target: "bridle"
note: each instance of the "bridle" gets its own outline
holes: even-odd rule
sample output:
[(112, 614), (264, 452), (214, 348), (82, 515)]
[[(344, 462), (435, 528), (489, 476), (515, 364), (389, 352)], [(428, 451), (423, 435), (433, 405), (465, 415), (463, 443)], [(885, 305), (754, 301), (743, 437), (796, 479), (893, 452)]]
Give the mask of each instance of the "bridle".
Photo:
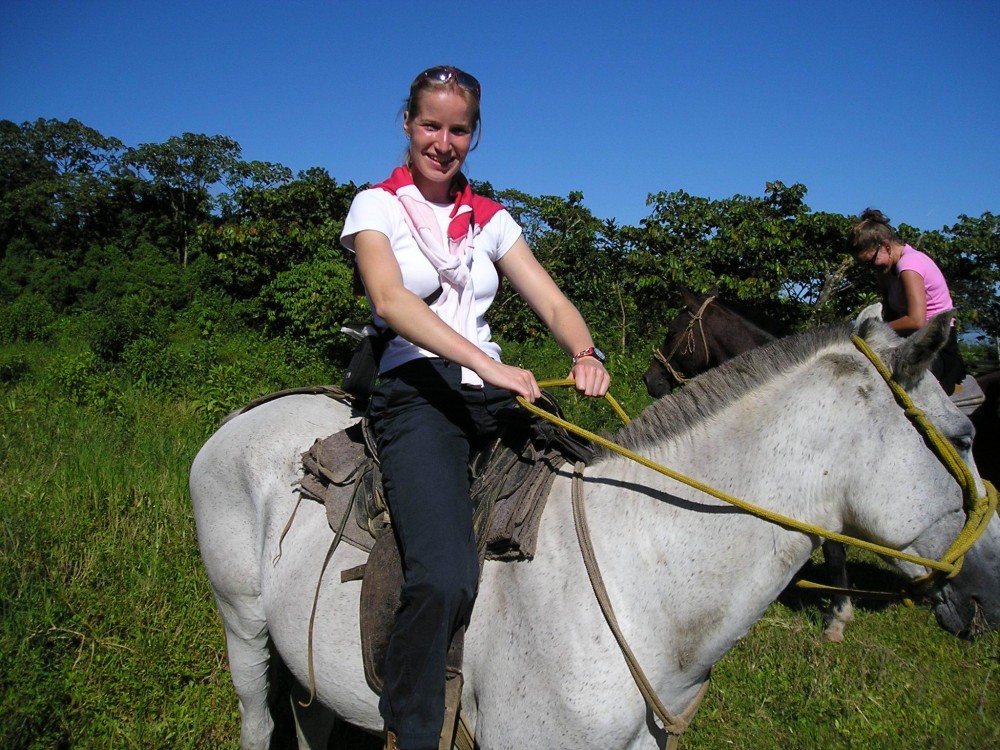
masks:
[(706, 366), (709, 362), (709, 351), (704, 329), (703, 316), (706, 309), (715, 300), (717, 296), (710, 296), (702, 304), (697, 312), (693, 313), (686, 306), (684, 311), (691, 315), (691, 320), (685, 329), (677, 338), (669, 354), (664, 355), (660, 347), (653, 347), (653, 358), (660, 363), (679, 385), (686, 383), (689, 379), (672, 365), (670, 361), (677, 352), (682, 343), (685, 344), (681, 354), (693, 354), (696, 349), (695, 327), (698, 327), (705, 354)]

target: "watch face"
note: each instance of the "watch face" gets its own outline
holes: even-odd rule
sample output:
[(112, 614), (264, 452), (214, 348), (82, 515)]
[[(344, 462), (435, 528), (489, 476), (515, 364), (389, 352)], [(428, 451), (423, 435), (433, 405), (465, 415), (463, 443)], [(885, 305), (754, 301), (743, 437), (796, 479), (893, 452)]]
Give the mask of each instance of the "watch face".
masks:
[(594, 356), (602, 363), (606, 361), (606, 355), (600, 349), (595, 346), (592, 351)]

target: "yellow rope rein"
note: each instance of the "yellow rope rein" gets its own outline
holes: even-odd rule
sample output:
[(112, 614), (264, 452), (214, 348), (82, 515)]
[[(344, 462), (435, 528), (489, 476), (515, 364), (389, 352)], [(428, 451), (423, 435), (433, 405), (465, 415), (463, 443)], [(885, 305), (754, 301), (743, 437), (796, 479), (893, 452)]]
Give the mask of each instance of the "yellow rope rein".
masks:
[[(987, 492), (979, 497), (974, 477), (955, 449), (913, 403), (906, 392), (892, 378), (891, 374), (875, 353), (861, 338), (854, 336), (852, 340), (861, 352), (869, 358), (889, 385), (906, 414), (928, 440), (935, 453), (956, 479), (963, 491), (967, 520), (962, 530), (940, 561), (905, 553), (895, 549), (822, 528), (766, 509), (721, 491), (650, 460), (614, 442), (545, 411), (519, 396), (517, 402), (532, 413), (610, 450), (679, 482), (775, 524), (830, 540), (844, 543), (881, 555), (893, 557), (926, 567), (951, 579), (960, 569), (963, 556), (984, 531), (997, 507), (997, 491), (989, 482), (982, 480)], [(571, 386), (575, 382), (566, 378), (539, 382), (541, 388)], [(604, 397), (625, 423), (629, 421), (627, 414), (609, 393)], [(932, 572), (913, 581), (912, 585), (924, 586), (930, 583), (936, 574)]]
[[(889, 386), (906, 415), (926, 439), (939, 459), (954, 477), (962, 489), (967, 520), (959, 534), (941, 558), (941, 563), (952, 566), (950, 570), (945, 570), (947, 579), (954, 577), (961, 568), (963, 556), (983, 533), (997, 507), (998, 498), (996, 488), (984, 479), (985, 495), (979, 496), (975, 479), (966, 463), (960, 457), (955, 448), (914, 404), (908, 393), (893, 378), (887, 367), (865, 341), (857, 336), (852, 336), (852, 341), (859, 350), (866, 355)], [(934, 581), (930, 573), (911, 582), (911, 586), (922, 587)]]

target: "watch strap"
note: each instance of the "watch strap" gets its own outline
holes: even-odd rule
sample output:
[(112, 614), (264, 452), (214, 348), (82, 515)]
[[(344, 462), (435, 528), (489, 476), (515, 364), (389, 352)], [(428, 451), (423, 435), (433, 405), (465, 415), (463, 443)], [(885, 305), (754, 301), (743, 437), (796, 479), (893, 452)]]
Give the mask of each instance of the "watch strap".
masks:
[(574, 365), (581, 359), (585, 357), (593, 357), (602, 363), (606, 360), (603, 354), (597, 347), (592, 346), (579, 352), (573, 356), (572, 361)]

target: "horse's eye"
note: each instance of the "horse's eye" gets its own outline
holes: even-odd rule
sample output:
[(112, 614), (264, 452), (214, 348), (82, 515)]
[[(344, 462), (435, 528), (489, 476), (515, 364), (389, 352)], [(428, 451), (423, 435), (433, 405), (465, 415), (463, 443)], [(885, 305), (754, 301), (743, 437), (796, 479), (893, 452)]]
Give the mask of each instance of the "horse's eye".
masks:
[(966, 435), (962, 436), (958, 436), (953, 439), (953, 443), (956, 449), (960, 452), (964, 452), (971, 451), (973, 440), (972, 435)]

